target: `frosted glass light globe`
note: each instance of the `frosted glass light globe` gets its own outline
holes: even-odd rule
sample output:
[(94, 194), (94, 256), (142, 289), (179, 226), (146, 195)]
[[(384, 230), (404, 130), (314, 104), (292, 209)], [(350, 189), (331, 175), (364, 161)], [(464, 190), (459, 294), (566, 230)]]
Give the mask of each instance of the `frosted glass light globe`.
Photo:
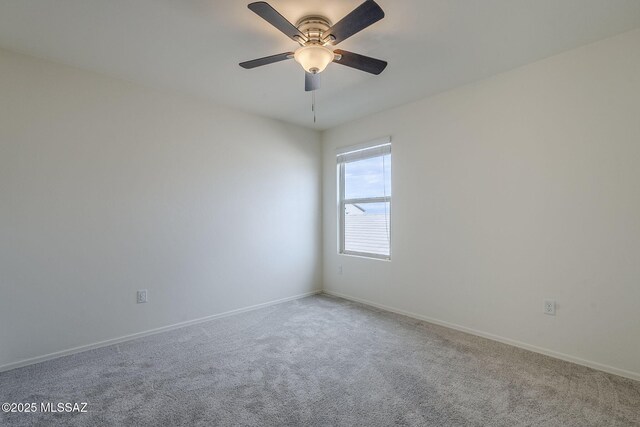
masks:
[(323, 46), (315, 45), (308, 46), (305, 46), (300, 48), (295, 51), (294, 58), (305, 70), (305, 71), (313, 74), (322, 72), (334, 59), (335, 55), (331, 50)]

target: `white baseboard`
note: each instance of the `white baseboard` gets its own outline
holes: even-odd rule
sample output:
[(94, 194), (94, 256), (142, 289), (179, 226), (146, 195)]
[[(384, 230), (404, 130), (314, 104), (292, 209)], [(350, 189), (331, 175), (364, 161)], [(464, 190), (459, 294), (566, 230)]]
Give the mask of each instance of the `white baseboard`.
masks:
[(591, 368), (637, 381), (640, 381), (640, 373), (625, 370), (583, 359), (562, 353), (496, 335), (440, 320), (388, 306), (332, 291), (323, 290), (323, 293), (329, 295), (349, 300), (380, 309), (420, 320), (445, 327), (506, 344), (562, 360)]
[(112, 345), (132, 340), (143, 337), (177, 329), (184, 327), (201, 323), (220, 318), (230, 316), (271, 306), (321, 293), (321, 289), (294, 296), (229, 311), (205, 317), (161, 327), (141, 332), (80, 346), (14, 362), (0, 366), (0, 372), (22, 367), (50, 360), (69, 355)]

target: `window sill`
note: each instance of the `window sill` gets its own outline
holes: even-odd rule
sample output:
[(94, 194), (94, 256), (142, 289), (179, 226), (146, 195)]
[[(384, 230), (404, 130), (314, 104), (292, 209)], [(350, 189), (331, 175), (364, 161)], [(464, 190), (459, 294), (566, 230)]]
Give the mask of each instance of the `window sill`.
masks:
[(391, 262), (391, 257), (389, 256), (380, 255), (363, 253), (351, 252), (339, 252), (338, 255), (358, 258), (370, 260), (379, 261)]

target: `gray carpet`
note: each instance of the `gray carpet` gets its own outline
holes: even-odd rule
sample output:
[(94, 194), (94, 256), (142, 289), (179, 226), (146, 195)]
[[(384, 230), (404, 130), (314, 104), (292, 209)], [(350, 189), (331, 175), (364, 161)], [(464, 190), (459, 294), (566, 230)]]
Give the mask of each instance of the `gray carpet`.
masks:
[(0, 414), (1, 425), (148, 425), (153, 426), (210, 425), (306, 425), (382, 426), (395, 425), (470, 426), (640, 426), (640, 383), (582, 367), (430, 324), (327, 296), (315, 296), (26, 367), (0, 374), (0, 402), (88, 402), (88, 414)]

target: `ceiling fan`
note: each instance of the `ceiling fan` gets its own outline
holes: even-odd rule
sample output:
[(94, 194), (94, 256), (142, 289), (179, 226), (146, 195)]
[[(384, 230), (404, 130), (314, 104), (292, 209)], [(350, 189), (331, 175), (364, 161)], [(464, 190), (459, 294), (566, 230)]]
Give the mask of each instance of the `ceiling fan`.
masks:
[(388, 62), (339, 49), (333, 50), (332, 46), (336, 45), (385, 17), (384, 12), (374, 0), (367, 0), (334, 25), (325, 17), (314, 15), (306, 16), (299, 20), (295, 26), (291, 23), (267, 3), (262, 1), (250, 3), (247, 7), (300, 45), (298, 49), (293, 52), (287, 52), (245, 62), (238, 64), (243, 68), (250, 69), (294, 58), (305, 71), (305, 91), (314, 91), (320, 88), (320, 74), (332, 62), (373, 74), (378, 75), (386, 68)]

